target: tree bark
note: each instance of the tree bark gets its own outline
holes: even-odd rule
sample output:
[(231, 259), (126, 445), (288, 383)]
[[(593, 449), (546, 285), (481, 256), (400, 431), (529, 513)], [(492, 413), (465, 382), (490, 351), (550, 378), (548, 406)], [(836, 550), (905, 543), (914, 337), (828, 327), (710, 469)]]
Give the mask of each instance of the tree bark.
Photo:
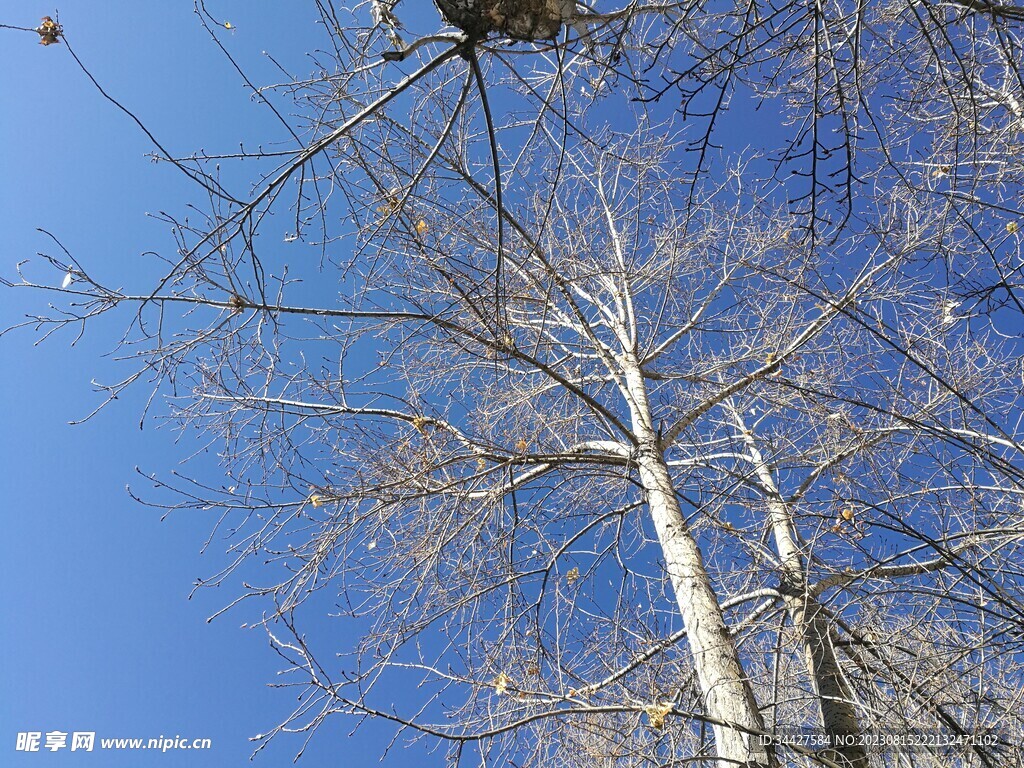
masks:
[(759, 450), (751, 433), (737, 416), (740, 431), (748, 449), (757, 477), (766, 494), (771, 526), (782, 568), (782, 591), (789, 616), (801, 639), (807, 671), (818, 700), (822, 723), (826, 733), (836, 739), (839, 746), (824, 756), (839, 764), (851, 768), (869, 768), (865, 748), (857, 742), (861, 729), (852, 697), (835, 653), (834, 635), (827, 615), (808, 588), (805, 563), (800, 551), (788, 504), (779, 491), (773, 475)]
[(626, 384), (633, 429), (639, 443), (636, 455), (641, 483), (644, 488), (678, 606), (684, 623), (707, 713), (715, 719), (738, 725), (740, 729), (714, 724), (713, 729), (719, 763), (722, 768), (776, 766), (774, 755), (748, 731), (764, 731), (764, 724), (703, 560), (699, 547), (687, 528), (654, 428), (644, 380), (637, 362), (631, 358), (624, 363)]
[(575, 2), (571, 0), (434, 0), (436, 5), (448, 23), (461, 29), (473, 37), (484, 37), (494, 31), (519, 40), (548, 40), (556, 38), (564, 22), (570, 22), (575, 13)]

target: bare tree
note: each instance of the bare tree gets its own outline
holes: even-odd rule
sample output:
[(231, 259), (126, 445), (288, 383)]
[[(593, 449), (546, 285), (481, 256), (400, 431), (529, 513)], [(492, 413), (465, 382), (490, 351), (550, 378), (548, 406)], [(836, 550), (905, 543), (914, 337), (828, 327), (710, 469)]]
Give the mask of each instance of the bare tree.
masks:
[[(262, 552), (268, 580), (241, 593), (266, 605), (264, 625), (303, 694), (293, 715), (262, 737), (313, 732), (335, 713), (391, 720), (398, 735), (446, 743), (451, 762), (580, 765), (1005, 765), (1022, 759), (1022, 448), (1018, 225), (1020, 100), (1018, 8), (978, 3), (720, 5), (437, 0), (447, 28), (405, 29), (401, 4), (377, 0), (349, 10), (318, 1), (328, 46), (315, 52), (321, 71), (253, 91), (269, 106), (290, 97), (309, 124), (287, 125), (295, 149), (160, 158), (178, 165), (204, 189), (205, 221), (167, 219), (177, 240), (163, 279), (134, 293), (103, 284), (65, 250), (45, 258), (67, 278), (60, 289), (28, 270), (13, 285), (60, 293), (68, 303), (29, 322), (47, 334), (126, 307), (134, 318), (123, 348), (140, 366), (108, 393), (152, 377), (169, 393), (176, 418), (221, 440), (225, 486), (159, 482), (174, 498), (146, 501), (173, 508), (220, 508), (232, 543), (232, 564), (203, 584), (226, 582), (247, 559)], [(334, 609), (360, 638), (350, 649), (300, 630), (301, 616)], [(262, 164), (254, 195), (225, 190), (213, 165), (237, 159)], [(222, 24), (200, 3), (196, 15), (213, 34)], [(287, 235), (266, 243), (277, 216), (289, 218)]]

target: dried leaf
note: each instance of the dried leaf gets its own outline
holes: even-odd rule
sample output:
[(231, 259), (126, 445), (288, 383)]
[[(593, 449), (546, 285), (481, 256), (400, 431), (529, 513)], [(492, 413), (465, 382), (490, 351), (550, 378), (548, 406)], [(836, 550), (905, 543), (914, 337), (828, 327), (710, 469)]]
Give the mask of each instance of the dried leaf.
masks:
[(430, 421), (427, 417), (417, 416), (412, 419), (411, 423), (421, 434), (426, 435), (428, 426), (430, 425)]
[(573, 567), (567, 572), (566, 577), (567, 582), (571, 585), (577, 581), (580, 577), (579, 567)]
[(527, 441), (523, 438), (521, 438), (516, 442), (515, 446), (516, 452), (523, 453), (527, 452), (529, 445)]
[(376, 209), (386, 217), (397, 211), (401, 202), (400, 194), (401, 190), (397, 188), (393, 188), (386, 194), (384, 202)]
[(660, 704), (652, 704), (645, 707), (644, 711), (648, 718), (650, 727), (657, 729), (663, 728), (666, 716), (672, 712), (673, 707), (672, 703)]
[(428, 231), (429, 227), (424, 219), (420, 219), (415, 226), (415, 230), (418, 235), (423, 235)]
[(478, 458), (476, 464), (478, 469), (483, 470), (487, 468), (488, 464), (485, 458)]
[(506, 693), (509, 685), (512, 683), (511, 678), (503, 672), (494, 678), (493, 685), (496, 693), (501, 695)]
[(46, 46), (54, 44), (59, 42), (59, 38), (62, 34), (63, 30), (61, 26), (55, 22), (48, 15), (41, 18), (41, 25), (35, 30), (40, 36), (40, 44)]
[(855, 510), (851, 507), (845, 507), (841, 509), (840, 514), (841, 519), (850, 522), (854, 521), (855, 515)]
[(318, 494), (314, 494), (310, 496), (309, 500), (311, 504), (314, 508), (318, 508), (322, 506), (325, 502), (324, 498)]

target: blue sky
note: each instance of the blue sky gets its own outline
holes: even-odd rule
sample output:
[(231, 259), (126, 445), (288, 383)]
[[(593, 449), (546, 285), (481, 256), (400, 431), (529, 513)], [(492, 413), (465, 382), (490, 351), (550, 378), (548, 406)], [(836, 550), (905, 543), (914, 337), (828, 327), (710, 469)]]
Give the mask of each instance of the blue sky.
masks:
[[(191, 451), (188, 438), (150, 418), (140, 431), (139, 420), (149, 390), (136, 387), (85, 425), (69, 426), (101, 402), (90, 381), (110, 381), (127, 370), (107, 356), (126, 321), (124, 314), (103, 319), (76, 344), (67, 332), (37, 347), (30, 331), (0, 339), (0, 391), (7, 406), (0, 413), (0, 486), (5, 534), (0, 542), (0, 578), (6, 586), (7, 617), (0, 626), (0, 763), (6, 766), (225, 766), (246, 764), (253, 747), (247, 739), (279, 722), (295, 704), (294, 694), (267, 688), (280, 666), (262, 631), (239, 629), (252, 616), (236, 610), (209, 624), (205, 619), (235, 597), (227, 587), (187, 597), (196, 578), (218, 571), (222, 556), (214, 545), (205, 557), (199, 552), (216, 514), (188, 512), (160, 521), (160, 513), (132, 503), (124, 486), (146, 489), (135, 468), (166, 473)], [(40, 251), (58, 251), (35, 227), (48, 229), (112, 285), (144, 285), (149, 266), (141, 253), (170, 245), (166, 226), (145, 215), (163, 210), (179, 214), (196, 193), (178, 172), (144, 157), (153, 148), (135, 125), (97, 92), (62, 45), (43, 48), (32, 34), (0, 29), (2, 184), (3, 277), (14, 278), (16, 264)], [(241, 139), (278, 137), (283, 130), (253, 103), (186, 3), (64, 1), (59, 16), (75, 51), (108, 92), (135, 112), (172, 152), (233, 149)], [(304, 40), (318, 37), (308, 8), (297, 10), (270, 3), (248, 13), (244, 2), (224, 2), (210, 7), (237, 28), (227, 41), (258, 78), (275, 79), (260, 50), (272, 51), (284, 63), (303, 71)], [(14, 750), (18, 731), (95, 731), (98, 737), (183, 737), (213, 739), (210, 752), (163, 754), (123, 751), (21, 753)], [(373, 764), (383, 745), (372, 728), (349, 740), (350, 723), (336, 721), (322, 730), (300, 763), (308, 766)], [(7, 327), (38, 307), (43, 297), (24, 291), (2, 291), (0, 325)], [(33, 27), (48, 7), (9, 3), (1, 5), (0, 23)], [(281, 739), (257, 757), (257, 766), (289, 763), (303, 738)], [(397, 752), (391, 764), (422, 763), (422, 753)], [(216, 477), (214, 457), (198, 463)]]

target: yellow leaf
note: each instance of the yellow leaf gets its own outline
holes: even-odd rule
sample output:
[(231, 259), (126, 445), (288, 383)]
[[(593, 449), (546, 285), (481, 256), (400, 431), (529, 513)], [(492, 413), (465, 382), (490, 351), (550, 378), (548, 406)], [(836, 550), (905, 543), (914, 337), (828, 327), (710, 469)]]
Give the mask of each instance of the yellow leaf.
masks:
[(420, 433), (425, 435), (430, 422), (428, 418), (421, 416), (417, 416), (412, 419), (412, 424)]
[(840, 513), (841, 518), (846, 521), (853, 521), (855, 516), (855, 510), (850, 507), (844, 507)]
[(512, 681), (510, 677), (503, 672), (494, 678), (493, 685), (496, 693), (501, 695), (507, 692), (508, 687)]
[(397, 211), (401, 202), (400, 189), (396, 187), (391, 189), (386, 193), (383, 204), (376, 209), (381, 213), (385, 216), (388, 216)]
[(487, 463), (486, 459), (482, 458), (478, 458), (476, 464), (479, 470), (483, 470), (487, 468)]
[(1019, 228), (1018, 222), (1011, 221), (1006, 224), (1006, 230), (1009, 234), (1013, 234), (1017, 232)]
[(309, 500), (314, 508), (318, 508), (324, 504), (324, 500), (322, 496), (313, 493)]
[(527, 441), (523, 438), (520, 438), (515, 445), (516, 450), (521, 453), (525, 453), (528, 449), (529, 445)]
[(570, 585), (574, 583), (579, 579), (580, 573), (578, 567), (573, 567), (567, 572), (566, 577), (567, 581)]
[(427, 232), (429, 228), (425, 220), (421, 219), (415, 224), (415, 230), (417, 234), (422, 235)]
[(57, 43), (59, 43), (59, 38), (63, 33), (62, 28), (48, 16), (43, 16), (41, 25), (35, 30), (40, 36), (40, 44), (46, 46)]
[(644, 711), (649, 720), (649, 724), (652, 728), (659, 729), (663, 727), (666, 716), (671, 713), (673, 706), (670, 702), (662, 705), (652, 704), (645, 707)]
[(222, 24), (224, 28), (230, 30), (234, 28), (232, 24), (230, 22), (226, 21)]

